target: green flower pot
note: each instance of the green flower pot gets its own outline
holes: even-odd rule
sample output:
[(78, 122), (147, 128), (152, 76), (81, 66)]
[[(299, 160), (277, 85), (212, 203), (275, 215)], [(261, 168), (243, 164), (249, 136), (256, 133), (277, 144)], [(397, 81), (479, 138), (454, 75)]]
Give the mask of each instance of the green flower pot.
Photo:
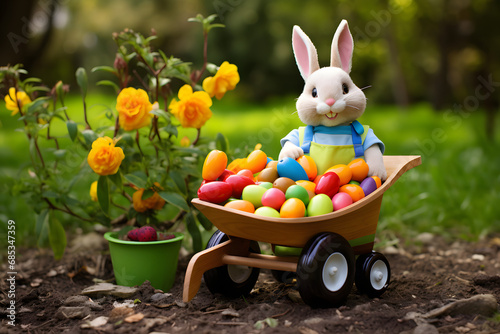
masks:
[(177, 268), (179, 252), (184, 235), (182, 233), (174, 232), (175, 238), (167, 240), (144, 242), (127, 241), (119, 239), (117, 232), (108, 232), (103, 236), (109, 243), (110, 253), (115, 277), (117, 285), (130, 286), (141, 285), (144, 281), (148, 280), (154, 288), (163, 290), (165, 292), (169, 291), (173, 285)]

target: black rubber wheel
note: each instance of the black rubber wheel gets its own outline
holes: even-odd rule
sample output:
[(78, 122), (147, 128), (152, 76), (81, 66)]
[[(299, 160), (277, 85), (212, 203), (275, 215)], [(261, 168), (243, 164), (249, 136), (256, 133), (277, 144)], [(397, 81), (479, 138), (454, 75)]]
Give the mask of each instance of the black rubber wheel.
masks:
[(355, 283), (358, 290), (362, 293), (367, 295), (372, 298), (380, 297), (386, 290), (390, 282), (390, 276), (391, 274), (389, 262), (383, 254), (371, 251), (371, 253), (360, 255), (356, 261), (356, 268)]
[[(207, 271), (206, 271), (203, 276), (206, 285), (211, 293), (220, 293), (228, 297), (234, 298), (242, 295), (247, 296), (255, 285), (260, 272), (260, 268), (256, 268), (234, 265), (224, 265)], [(225, 233), (217, 230), (210, 239), (207, 244), (207, 249), (218, 245), (230, 239), (228, 237)], [(260, 248), (257, 242), (253, 241), (250, 244), (250, 251), (256, 253), (260, 253)]]
[(292, 283), (295, 278), (296, 278), (296, 274), (295, 272), (287, 271), (276, 270), (272, 269), (271, 272), (273, 276), (278, 282), (288, 284)]
[(297, 277), (298, 289), (302, 299), (307, 304), (312, 307), (336, 307), (344, 304), (352, 288), (354, 281), (355, 259), (353, 251), (347, 240), (338, 234), (325, 232), (317, 235), (308, 241), (306, 245), (303, 249), (297, 267)]

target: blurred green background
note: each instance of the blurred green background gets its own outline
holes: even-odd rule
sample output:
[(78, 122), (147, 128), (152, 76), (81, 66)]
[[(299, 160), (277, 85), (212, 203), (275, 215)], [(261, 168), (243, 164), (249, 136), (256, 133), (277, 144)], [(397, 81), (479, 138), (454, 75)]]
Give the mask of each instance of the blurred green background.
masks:
[[(384, 197), (378, 233), (387, 241), (400, 233), (410, 238), (423, 231), (471, 240), (500, 230), (500, 162), (499, 108), (500, 66), (498, 59), (500, 48), (500, 27), (497, 23), (500, 2), (492, 0), (422, 0), (336, 1), (314, 0), (218, 0), (208, 1), (130, 0), (86, 1), (64, 0), (7, 1), (0, 15), (0, 66), (22, 63), (32, 76), (40, 77), (51, 87), (59, 80), (69, 84), (75, 96), (68, 99), (68, 111), (75, 116), (83, 111), (73, 75), (80, 65), (88, 70), (98, 65), (112, 65), (116, 50), (111, 34), (128, 27), (147, 35), (154, 29), (159, 37), (153, 44), (167, 53), (200, 65), (202, 58), (202, 37), (199, 27), (186, 21), (198, 13), (219, 15), (219, 21), (227, 26), (210, 34), (209, 61), (218, 65), (225, 60), (238, 65), (241, 80), (236, 89), (212, 108), (214, 116), (203, 129), (203, 136), (214, 136), (221, 130), (229, 139), (231, 147), (242, 152), (260, 142), (268, 155), (277, 158), (280, 138), (301, 124), (295, 112), (295, 99), (301, 92), (303, 83), (295, 64), (291, 47), (292, 25), (300, 25), (318, 49), (320, 65), (328, 65), (332, 36), (341, 19), (347, 19), (355, 42), (352, 77), (359, 87), (372, 86), (364, 92), (368, 99), (367, 111), (360, 121), (371, 126), (386, 145), (386, 154), (421, 154), (424, 164), (406, 174)], [(17, 221), (18, 242), (30, 245), (35, 216), (12, 188), (13, 180), (29, 163), (27, 139), (23, 133), (16, 131), (21, 125), (0, 102), (0, 214), (2, 232), (10, 218)], [(106, 87), (94, 88), (87, 104), (94, 110), (102, 111), (105, 105), (114, 108), (114, 98)], [(94, 83), (104, 78), (104, 74), (90, 73), (89, 80)], [(77, 223), (68, 219), (64, 223), (69, 227), (78, 227)], [(194, 139), (195, 133), (187, 130), (183, 134)]]

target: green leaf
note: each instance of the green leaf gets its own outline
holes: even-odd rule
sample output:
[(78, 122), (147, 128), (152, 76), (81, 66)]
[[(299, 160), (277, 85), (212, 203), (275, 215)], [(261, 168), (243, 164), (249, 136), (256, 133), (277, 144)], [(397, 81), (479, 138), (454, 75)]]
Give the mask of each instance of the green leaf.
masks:
[(84, 99), (87, 93), (87, 89), (88, 83), (87, 74), (85, 69), (81, 67), (80, 67), (76, 70), (76, 74), (75, 72), (77, 82), (81, 90)]
[(112, 175), (108, 175), (109, 180), (111, 180), (117, 187), (120, 191), (123, 189), (123, 185), (121, 173), (119, 170), (118, 172)]
[(53, 152), (54, 156), (58, 159), (64, 158), (66, 156), (67, 150), (65, 149), (60, 149), (58, 150), (57, 150)]
[(219, 132), (216, 136), (216, 145), (217, 149), (223, 151), (223, 152), (227, 152), (228, 150), (229, 143), (227, 139), (223, 134)]
[(120, 89), (119, 86), (115, 83), (109, 80), (102, 80), (98, 82), (95, 84), (102, 86), (110, 86), (114, 88), (117, 93), (121, 90)]
[(147, 176), (145, 173), (141, 172), (134, 172), (134, 173), (123, 175), (126, 180), (139, 188), (146, 188), (147, 182)]
[(37, 216), (35, 228), (35, 235), (37, 242), (37, 246), (41, 248), (46, 247), (48, 244), (48, 227), (49, 229), (48, 222), (48, 214), (49, 210), (45, 209)]
[(76, 137), (77, 137), (78, 131), (77, 123), (71, 120), (68, 120), (66, 123), (68, 131), (68, 133), (72, 141), (75, 141)]
[(93, 68), (92, 68), (91, 72), (93, 73), (97, 71), (101, 71), (108, 72), (114, 74), (118, 73), (114, 70), (116, 69), (110, 66), (97, 66)]
[(110, 201), (109, 196), (109, 192), (108, 177), (106, 176), (100, 176), (98, 180), (97, 191), (98, 202), (99, 202), (101, 208), (106, 215), (110, 214), (109, 213), (109, 207)]
[(32, 114), (35, 113), (38, 109), (39, 108), (43, 106), (43, 104), (47, 102), (48, 100), (49, 99), (45, 97), (41, 97), (34, 100), (34, 101), (26, 105), (28, 114)]
[(196, 217), (200, 223), (206, 231), (210, 231), (212, 229), (213, 225), (211, 221), (207, 218), (200, 212), (198, 212)]
[(193, 250), (194, 252), (198, 252), (202, 250), (202, 242), (201, 233), (196, 223), (196, 221), (193, 216), (192, 212), (188, 212), (186, 216), (186, 222), (188, 231), (190, 234), (192, 238), (192, 244)]
[(164, 118), (168, 121), (170, 120), (169, 115), (164, 110), (160, 109), (154, 109), (150, 111), (150, 113), (159, 117), (163, 117)]
[(181, 193), (185, 194), (187, 193), (187, 189), (184, 177), (183, 176), (180, 171), (171, 171), (169, 174), (170, 177), (174, 182), (180, 191)]
[(53, 217), (49, 221), (49, 241), (54, 254), (54, 259), (59, 260), (64, 255), (65, 247), (66, 249), (67, 241), (65, 231), (61, 223)]
[(167, 202), (178, 207), (179, 208), (186, 211), (189, 211), (189, 207), (184, 198), (179, 194), (175, 192), (169, 192), (163, 191), (158, 193), (160, 196), (162, 198)]
[(266, 323), (269, 327), (273, 328), (277, 326), (278, 326), (278, 320), (277, 320), (273, 318), (269, 317), (265, 319), (257, 321), (254, 325), (254, 328), (258, 329), (262, 329), (265, 328)]
[(90, 146), (91, 146), (93, 142), (97, 139), (97, 135), (96, 134), (93, 130), (87, 129), (82, 131), (82, 134), (84, 138), (87, 145)]
[(145, 200), (149, 198), (155, 194), (155, 192), (151, 189), (146, 189), (143, 193), (141, 199), (141, 200)]

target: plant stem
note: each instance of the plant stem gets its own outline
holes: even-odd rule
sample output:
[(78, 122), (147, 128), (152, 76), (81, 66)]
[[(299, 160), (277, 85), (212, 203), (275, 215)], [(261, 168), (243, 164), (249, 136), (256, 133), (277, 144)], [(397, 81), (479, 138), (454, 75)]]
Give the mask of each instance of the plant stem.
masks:
[(195, 139), (192, 144), (192, 146), (195, 146), (200, 138), (201, 128), (198, 128), (197, 131), (197, 135)]
[(64, 207), (65, 206), (64, 210), (63, 208), (56, 207), (48, 198), (42, 197), (43, 200), (48, 203), (50, 209), (60, 211), (66, 213), (79, 219), (83, 221), (90, 222), (94, 223), (94, 220), (83, 217), (72, 211), (65, 203)]

